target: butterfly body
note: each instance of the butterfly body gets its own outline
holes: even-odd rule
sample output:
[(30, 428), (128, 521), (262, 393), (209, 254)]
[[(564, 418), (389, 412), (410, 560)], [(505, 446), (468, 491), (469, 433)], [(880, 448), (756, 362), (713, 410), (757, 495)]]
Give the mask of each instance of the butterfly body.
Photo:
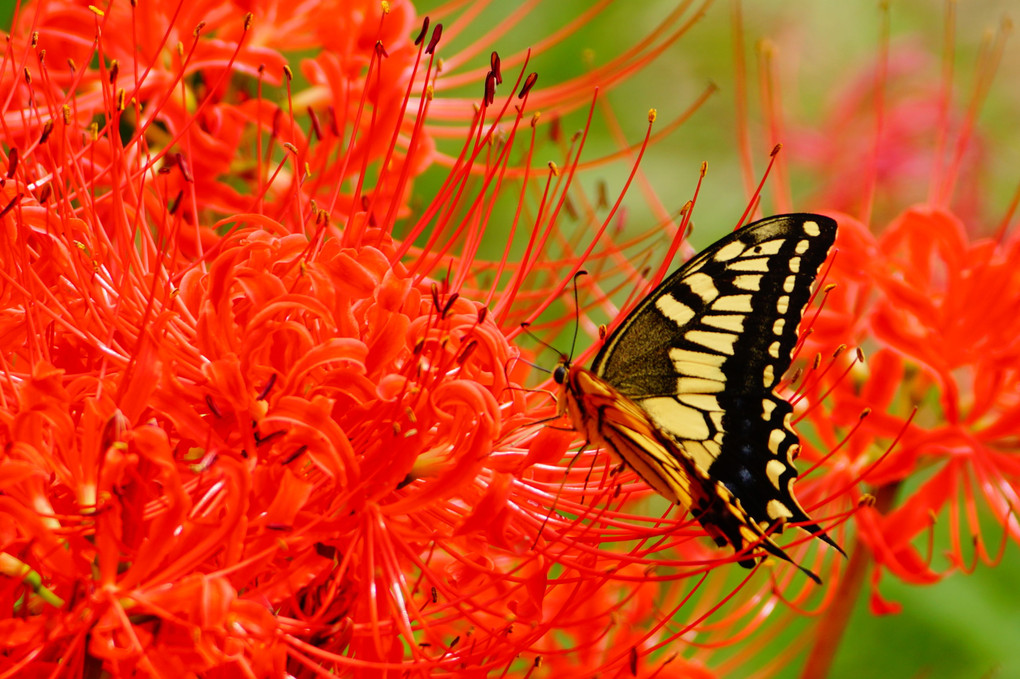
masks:
[[(561, 409), (587, 440), (610, 450), (662, 496), (689, 509), (718, 545), (730, 544), (738, 553), (756, 543), (775, 556), (790, 560), (770, 536), (793, 521), (829, 544), (837, 546), (809, 517), (793, 496), (792, 486), (798, 472), (792, 463), (800, 444), (790, 425), (792, 406), (774, 390), (788, 367), (798, 338), (797, 327), (811, 294), (811, 286), (835, 239), (836, 223), (816, 214), (775, 215), (729, 234), (684, 264), (641, 302), (608, 337), (589, 370), (565, 362), (554, 375), (562, 387)], [(755, 564), (749, 556), (742, 565)]]

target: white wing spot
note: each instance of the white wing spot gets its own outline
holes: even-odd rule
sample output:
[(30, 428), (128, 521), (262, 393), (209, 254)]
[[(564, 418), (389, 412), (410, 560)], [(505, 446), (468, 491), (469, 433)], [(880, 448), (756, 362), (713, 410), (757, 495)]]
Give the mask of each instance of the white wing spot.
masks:
[(719, 292), (715, 286), (712, 277), (704, 273), (696, 273), (686, 277), (683, 281), (694, 294), (701, 298), (702, 301), (707, 304), (719, 296)]
[(728, 261), (739, 256), (745, 251), (746, 247), (744, 243), (738, 240), (730, 243), (717, 251), (714, 256), (714, 260), (720, 262)]
[(655, 306), (664, 316), (678, 325), (683, 326), (690, 322), (695, 316), (695, 311), (688, 306), (680, 302), (670, 294), (666, 294), (659, 297), (655, 300)]
[(717, 312), (742, 313), (747, 314), (752, 313), (753, 309), (752, 304), (752, 295), (748, 294), (742, 295), (729, 295), (721, 297), (713, 302), (711, 309)]
[(739, 275), (734, 278), (733, 283), (736, 288), (754, 292), (760, 290), (761, 275), (746, 274), (744, 275)]
[(816, 237), (820, 235), (820, 228), (817, 222), (812, 221), (808, 221), (803, 224), (803, 229), (806, 234), (811, 237)]

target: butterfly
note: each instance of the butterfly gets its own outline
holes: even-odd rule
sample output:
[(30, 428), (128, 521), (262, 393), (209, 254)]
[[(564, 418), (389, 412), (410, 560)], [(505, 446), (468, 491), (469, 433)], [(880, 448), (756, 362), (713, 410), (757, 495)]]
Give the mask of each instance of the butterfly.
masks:
[[(795, 563), (771, 537), (792, 522), (843, 553), (837, 544), (809, 517), (793, 495), (799, 439), (791, 427), (792, 405), (774, 390), (791, 363), (802, 314), (811, 296), (812, 285), (836, 238), (836, 221), (815, 214), (784, 214), (762, 219), (729, 234), (683, 264), (640, 303), (605, 340), (589, 371), (563, 358), (552, 376), (561, 387), (560, 411), (588, 441), (609, 450), (662, 496), (689, 509), (720, 548), (729, 543), (738, 554), (757, 544), (778, 558)], [(752, 568), (756, 560), (749, 556), (739, 563)], [(817, 583), (819, 576), (795, 564)]]

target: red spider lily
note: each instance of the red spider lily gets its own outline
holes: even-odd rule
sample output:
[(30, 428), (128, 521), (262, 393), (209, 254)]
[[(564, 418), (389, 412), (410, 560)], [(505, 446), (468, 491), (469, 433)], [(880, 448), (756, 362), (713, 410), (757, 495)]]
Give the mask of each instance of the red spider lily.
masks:
[[(802, 676), (825, 677), (860, 588), (871, 579), (873, 611), (883, 613), (899, 610), (878, 593), (878, 584), (885, 573), (914, 584), (931, 584), (952, 570), (970, 571), (981, 561), (994, 566), (1009, 540), (1020, 538), (1015, 511), (1020, 480), (1016, 446), (1017, 312), (1020, 308), (1020, 282), (1015, 271), (1017, 236), (1006, 234), (1017, 200), (999, 225), (990, 216), (985, 167), (990, 145), (976, 131), (976, 120), (1002, 51), (1005, 30), (984, 46), (972, 95), (965, 110), (953, 100), (952, 44), (947, 44), (941, 83), (917, 76), (920, 65), (930, 62), (916, 48), (891, 50), (884, 44), (879, 62), (840, 80), (851, 84), (834, 97), (833, 114), (820, 129), (800, 128), (787, 136), (790, 167), (811, 170), (818, 185), (815, 196), (803, 206), (835, 217), (841, 226), (822, 304), (801, 354), (817, 362), (797, 379), (799, 427), (806, 436), (805, 458), (816, 465), (808, 472), (813, 482), (797, 488), (807, 510), (822, 502), (831, 516), (864, 505), (854, 516), (856, 547), (821, 619), (810, 639), (814, 649)], [(944, 562), (933, 548), (935, 521), (948, 523), (949, 545)], [(766, 97), (769, 130), (783, 130), (781, 107)], [(731, 671), (754, 653), (751, 645), (718, 669)], [(780, 172), (777, 189), (781, 206), (789, 189)]]
[[(559, 168), (538, 174), (531, 153), (511, 157), (515, 136), (537, 134), (525, 121), (534, 82), (523, 66), (505, 101), (494, 96), (507, 64), (491, 59), (483, 104), (463, 118), (464, 102), (434, 98), (446, 81), (437, 75), (438, 26), (414, 39), (410, 5), (271, 6), (254, 18), (216, 6), (112, 7), (104, 11), (47, 2), (18, 15), (2, 78), (6, 179), (0, 187), (4, 231), (0, 331), (4, 337), (0, 474), (0, 568), (3, 572), (0, 672), (47, 675), (270, 676), (336, 673), (638, 672), (657, 676), (707, 674), (708, 650), (691, 661), (675, 656), (681, 638), (757, 627), (779, 598), (775, 592), (740, 600), (743, 583), (705, 575), (737, 558), (706, 547), (702, 529), (689, 519), (649, 518), (648, 489), (591, 451), (563, 467), (573, 436), (534, 423), (556, 409), (544, 393), (524, 390), (518, 326), (555, 303), (582, 262), (633, 277), (622, 251), (643, 245), (563, 235), (558, 226), (579, 161), (581, 140)], [(678, 12), (640, 48), (598, 72), (535, 94), (547, 108), (562, 114), (590, 99), (592, 82), (613, 83), (643, 65), (686, 30)], [(435, 160), (433, 113), (461, 124), (462, 145), (433, 201), (417, 215), (407, 204), (414, 177)], [(477, 254), (497, 195), (514, 195), (526, 247), (523, 258), (485, 261)], [(299, 86), (280, 51), (323, 47), (301, 63)], [(773, 589), (783, 591), (794, 574), (780, 571)], [(684, 229), (672, 227), (674, 250)], [(609, 298), (590, 284), (598, 304)]]
[[(824, 676), (858, 590), (871, 574), (873, 612), (896, 612), (899, 606), (880, 597), (877, 586), (885, 572), (912, 584), (931, 584), (952, 570), (970, 571), (979, 560), (995, 565), (1008, 538), (1020, 538), (1015, 511), (1020, 483), (1015, 434), (1016, 420), (1017, 311), (1020, 307), (1020, 280), (1010, 262), (1017, 250), (1016, 236), (1005, 236), (1006, 218), (998, 229), (989, 223), (982, 185), (972, 179), (980, 175), (986, 144), (976, 135), (974, 122), (1001, 50), (1001, 35), (984, 53), (971, 106), (961, 113), (950, 99), (951, 80), (927, 90), (917, 77), (909, 84), (907, 64), (917, 64), (917, 52), (886, 52), (869, 80), (878, 111), (864, 114), (856, 103), (866, 99), (854, 85), (814, 144), (796, 148), (794, 155), (827, 168), (815, 207), (828, 206), (839, 221), (838, 253), (827, 281), (833, 284), (806, 345), (810, 351), (827, 350), (837, 343), (865, 347), (868, 362), (851, 361), (817, 378), (805, 376), (810, 405), (826, 415), (810, 418), (810, 427), (830, 452), (822, 477), (832, 495), (862, 479), (875, 498), (855, 516), (859, 542), (835, 599), (818, 628), (818, 643), (803, 676)], [(949, 546), (944, 564), (933, 551), (933, 525), (948, 517)], [(990, 534), (981, 515), (994, 517), (1000, 528)], [(871, 126), (871, 144), (860, 142), (869, 135), (847, 132)], [(917, 184), (927, 186), (927, 202), (907, 208), (911, 201), (925, 198)], [(852, 209), (862, 218), (837, 212)]]
[[(1015, 240), (969, 239), (962, 223), (950, 213), (936, 208), (912, 208), (887, 227), (877, 240), (864, 234), (840, 248), (853, 261), (859, 243), (871, 255), (857, 280), (837, 264), (832, 277), (845, 283), (849, 293), (836, 297), (827, 324), (847, 315), (856, 315), (861, 338), (878, 345), (869, 360), (866, 386), (857, 393), (835, 392), (838, 411), (832, 416), (847, 425), (862, 408), (873, 408), (860, 441), (889, 441), (903, 433), (893, 451), (867, 474), (873, 488), (895, 490), (905, 481), (924, 471), (929, 478), (907, 497), (895, 499), (884, 517), (870, 509), (861, 513), (861, 536), (874, 551), (878, 564), (904, 580), (921, 583), (936, 581), (940, 570), (913, 545), (914, 538), (928, 533), (936, 516), (948, 508), (952, 542), (949, 567), (969, 570), (967, 551), (994, 563), (985, 545), (998, 543), (1001, 537), (983, 538), (977, 512), (978, 497), (1010, 536), (1017, 537), (1014, 510), (1020, 485), (1015, 448), (1017, 337), (1016, 309), (1020, 307), (1020, 279), (1010, 261), (1017, 248)], [(846, 465), (869, 465), (882, 450), (849, 447)], [(916, 407), (918, 413), (909, 424), (904, 418)], [(876, 597), (875, 605), (883, 611), (886, 607)]]

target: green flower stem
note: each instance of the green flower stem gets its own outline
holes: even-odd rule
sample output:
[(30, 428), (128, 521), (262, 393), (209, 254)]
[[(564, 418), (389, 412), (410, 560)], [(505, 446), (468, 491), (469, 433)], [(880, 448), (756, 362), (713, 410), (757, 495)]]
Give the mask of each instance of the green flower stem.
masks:
[[(801, 675), (801, 679), (824, 679), (829, 676), (830, 670), (868, 573), (872, 562), (871, 551), (856, 537), (849, 562), (832, 603), (821, 618), (816, 628), (816, 637)], [(893, 506), (900, 484), (894, 483), (879, 488), (875, 494), (875, 508), (884, 515)]]

